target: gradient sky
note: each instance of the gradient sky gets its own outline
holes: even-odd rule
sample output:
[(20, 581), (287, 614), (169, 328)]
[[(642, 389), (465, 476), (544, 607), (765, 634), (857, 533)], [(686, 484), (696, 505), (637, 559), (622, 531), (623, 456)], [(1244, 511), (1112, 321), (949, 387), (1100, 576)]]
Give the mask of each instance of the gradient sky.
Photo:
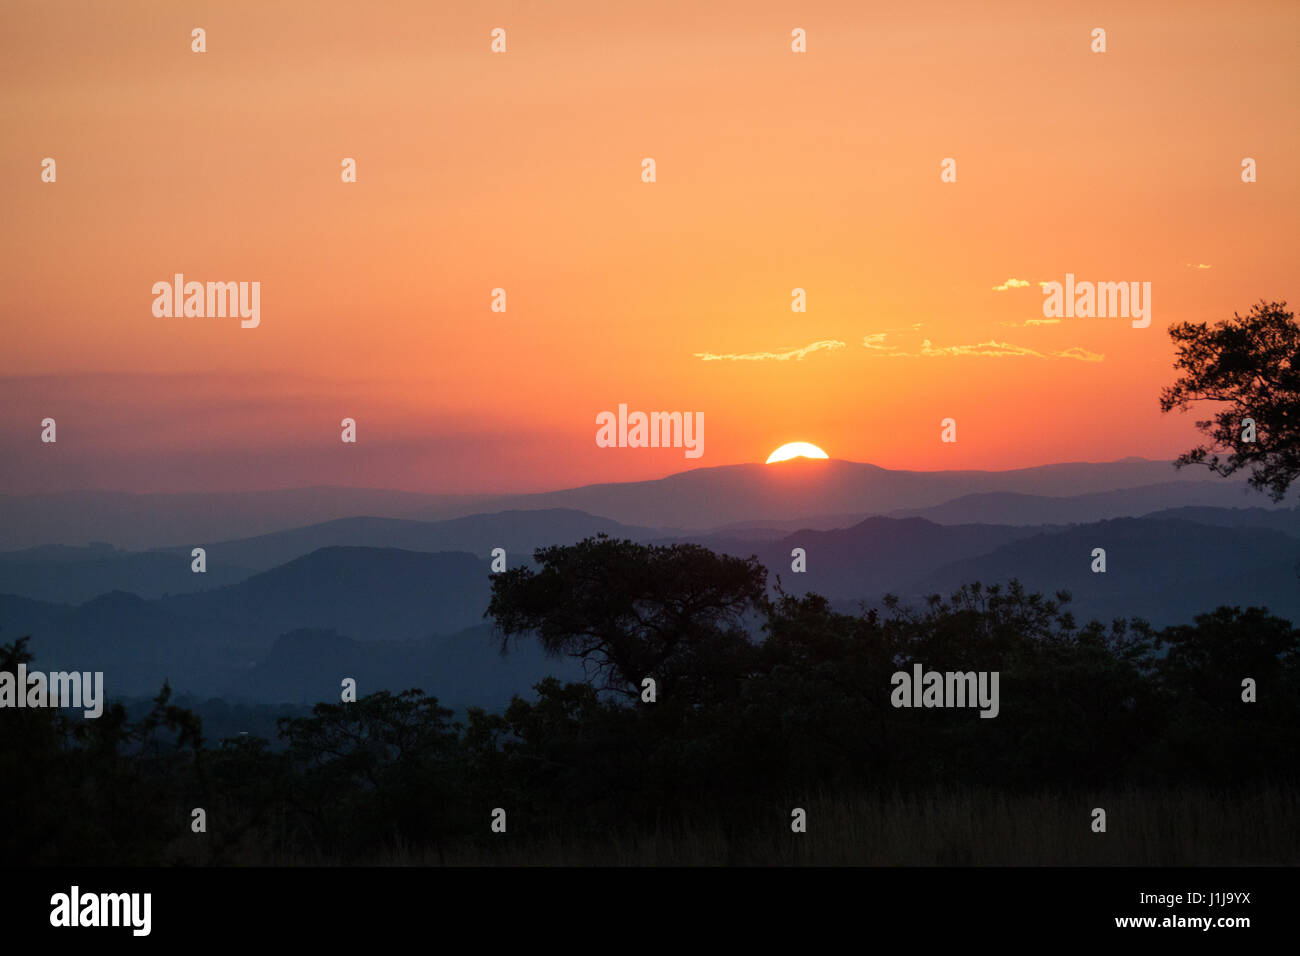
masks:
[[(1300, 3), (855, 3), (543, 2), (442, 4), (62, 2), (8, 0), (0, 11), (1, 205), (0, 493), (95, 487), (138, 491), (235, 490), (336, 483), (437, 492), (537, 490), (763, 459), (784, 441), (813, 441), (834, 456), (899, 468), (1012, 468), (1055, 461), (1174, 456), (1194, 442), (1193, 414), (1160, 415), (1158, 390), (1173, 379), (1170, 323), (1222, 319), (1263, 299), (1295, 298), (1300, 139)], [(1069, 272), (1081, 279), (1152, 282), (1153, 324), (1139, 331), (1125, 319), (1070, 319), (1044, 326), (1038, 284)], [(595, 415), (623, 402), (633, 409), (705, 412), (705, 454), (595, 447)], [(151, 285), (179, 271), (189, 279), (261, 281), (261, 327), (241, 330), (237, 319), (153, 317)], [(338, 441), (342, 417), (358, 419), (358, 445)], [(508, 54), (488, 52), (494, 26), (508, 29)], [(39, 442), (43, 417), (57, 418), (58, 445)], [(958, 443), (941, 444), (939, 421), (957, 418)], [(356, 157), (359, 182), (340, 183), (342, 157)], [(192, 27), (207, 29), (208, 53), (190, 53)], [(807, 30), (808, 53), (790, 53), (791, 28)], [(791, 288), (807, 289), (808, 313), (790, 312)], [(940, 183), (939, 162), (957, 159), (958, 183)], [(508, 289), (508, 313), (488, 310), (495, 286)], [(1258, 160), (1258, 183), (1239, 181), (1244, 156)], [(57, 159), (58, 183), (39, 181), (44, 156)], [(1108, 53), (1091, 53), (1089, 32), (1107, 29)], [(658, 183), (640, 182), (644, 156), (657, 159)], [(1032, 285), (993, 291), (1012, 277)]]

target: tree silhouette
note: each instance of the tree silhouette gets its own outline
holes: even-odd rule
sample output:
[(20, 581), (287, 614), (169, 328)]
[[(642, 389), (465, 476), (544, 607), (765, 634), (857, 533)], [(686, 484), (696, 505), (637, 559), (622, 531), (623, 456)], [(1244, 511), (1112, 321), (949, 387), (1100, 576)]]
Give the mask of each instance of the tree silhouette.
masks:
[[(1267, 492), (1274, 501), (1280, 501), (1300, 470), (1300, 327), (1284, 302), (1260, 302), (1244, 317), (1235, 312), (1232, 319), (1218, 321), (1212, 328), (1205, 323), (1181, 323), (1168, 330), (1179, 351), (1174, 366), (1184, 374), (1161, 392), (1161, 411), (1185, 410), (1195, 401), (1226, 403), (1212, 418), (1195, 423), (1212, 440), (1179, 456), (1176, 465), (1203, 464), (1225, 477), (1249, 466), (1251, 487)], [(1255, 422), (1255, 436), (1247, 435), (1245, 419)], [(1214, 449), (1229, 451), (1223, 458)]]
[(523, 566), (494, 576), (488, 612), (506, 638), (535, 633), (548, 653), (573, 655), (594, 669), (601, 690), (615, 690), (633, 698), (640, 693), (642, 679), (653, 676), (659, 682), (704, 684), (694, 688), (697, 693), (712, 695), (745, 665), (747, 641), (742, 625), (747, 612), (760, 612), (766, 608), (766, 571), (756, 560), (719, 555), (697, 544), (652, 546), (600, 535), (571, 546), (547, 547), (534, 552), (540, 571)]
[[(87, 719), (55, 707), (2, 707), (0, 716), (0, 819), (22, 822), (0, 831), (0, 864), (46, 864), (75, 859), (84, 863), (152, 863), (158, 861), (170, 833), (184, 832), (189, 807), (206, 805), (202, 760), (204, 743), (198, 716), (170, 703), (170, 689), (165, 685), (142, 720), (132, 723), (122, 702), (108, 704), (99, 718)], [(0, 644), (0, 671), (13, 675), (19, 665), (31, 666), (35, 661), (25, 636), (10, 644)]]

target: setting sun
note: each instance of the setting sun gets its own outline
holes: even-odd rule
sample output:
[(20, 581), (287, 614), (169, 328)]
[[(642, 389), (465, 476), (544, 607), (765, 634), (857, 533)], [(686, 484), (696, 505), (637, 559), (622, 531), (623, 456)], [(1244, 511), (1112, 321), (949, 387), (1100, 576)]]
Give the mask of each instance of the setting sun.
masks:
[(804, 442), (792, 442), (781, 446), (770, 454), (765, 463), (769, 464), (788, 460), (798, 457), (825, 459), (829, 457), (824, 451), (815, 445)]

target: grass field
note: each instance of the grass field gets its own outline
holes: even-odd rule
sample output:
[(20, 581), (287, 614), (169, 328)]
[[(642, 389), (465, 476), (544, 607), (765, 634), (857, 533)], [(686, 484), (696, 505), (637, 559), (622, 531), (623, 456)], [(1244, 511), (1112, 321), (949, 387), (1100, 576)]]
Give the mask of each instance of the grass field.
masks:
[[(1106, 866), (1297, 865), (1300, 861), (1300, 793), (1292, 789), (1266, 788), (1256, 791), (1130, 789), (1096, 793), (1013, 795), (991, 791), (945, 791), (932, 794), (840, 797), (825, 795), (773, 809), (770, 829), (741, 828), (721, 818), (703, 819), (686, 826), (628, 830), (599, 836), (556, 832), (489, 834), (485, 820), (483, 838), (437, 847), (389, 846), (358, 862), (371, 865), (584, 866), (836, 865), (903, 866), (961, 865)], [(260, 856), (252, 846), (239, 856), (242, 864), (330, 865), (338, 862), (325, 852), (288, 859)], [(807, 833), (795, 834), (790, 830), (790, 809), (797, 805), (807, 810)], [(1106, 809), (1106, 833), (1092, 832), (1092, 809)]]

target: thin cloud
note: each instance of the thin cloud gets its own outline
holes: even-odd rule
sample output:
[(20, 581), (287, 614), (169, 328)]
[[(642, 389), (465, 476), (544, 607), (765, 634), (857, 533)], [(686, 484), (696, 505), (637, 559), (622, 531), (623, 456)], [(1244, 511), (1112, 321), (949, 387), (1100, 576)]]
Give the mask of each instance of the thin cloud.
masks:
[(1007, 327), (1030, 327), (1044, 325), (1053, 325), (1062, 323), (1060, 318), (1032, 318), (1021, 322), (1001, 322), (1000, 325)]
[(1070, 347), (1066, 349), (1053, 351), (1045, 354), (1035, 349), (993, 339), (983, 342), (967, 345), (936, 346), (927, 338), (922, 344), (919, 356), (911, 353), (893, 352), (889, 354), (898, 357), (951, 357), (964, 356), (987, 357), (1025, 357), (1043, 359), (1051, 358), (1070, 359), (1087, 362), (1099, 362), (1104, 360), (1104, 354), (1092, 352), (1081, 347)]
[(917, 322), (905, 327), (890, 328), (883, 331), (865, 335), (862, 344), (865, 348), (894, 355), (908, 354), (900, 351), (898, 346), (885, 344), (885, 339), (890, 333), (899, 332), (914, 332), (922, 327), (922, 323)]
[(1030, 283), (1028, 280), (1024, 280), (1013, 278), (1009, 278), (1001, 285), (993, 287), (993, 291), (1000, 292), (1015, 288), (1024, 288), (1029, 287)]
[(1104, 360), (1104, 354), (1091, 352), (1081, 347), (1071, 347), (1062, 351), (1053, 352), (1052, 355), (1056, 357), (1074, 359), (1086, 362), (1099, 362)]
[(1188, 263), (1186, 267), (1201, 270), (1207, 270), (1212, 268), (1212, 265), (1200, 263), (1196, 264)]
[(701, 352), (692, 354), (704, 361), (776, 361), (801, 360), (808, 355), (821, 350), (834, 350), (846, 347), (846, 343), (838, 340), (821, 340), (800, 348), (796, 347), (775, 352), (769, 351), (745, 353), (723, 353)]
[(933, 346), (930, 340), (926, 339), (922, 343), (921, 354), (928, 357), (941, 356), (961, 356), (965, 355), (997, 357), (1017, 356), (1046, 357), (1032, 349), (994, 340), (972, 345), (958, 345), (939, 347)]

